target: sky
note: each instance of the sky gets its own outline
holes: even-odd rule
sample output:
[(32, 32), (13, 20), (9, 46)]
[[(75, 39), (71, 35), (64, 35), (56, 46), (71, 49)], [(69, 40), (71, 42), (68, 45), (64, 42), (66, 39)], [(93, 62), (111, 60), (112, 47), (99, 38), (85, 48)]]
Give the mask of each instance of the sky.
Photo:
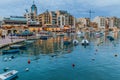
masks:
[[(39, 14), (47, 10), (50, 11), (61, 10), (65, 10), (69, 12), (71, 14), (77, 18), (84, 17), (90, 17), (89, 14), (90, 9), (91, 11), (95, 13), (92, 13), (92, 18), (94, 18), (96, 16), (105, 16), (109, 17), (113, 16), (120, 17), (120, 0), (34, 0), (36, 5), (38, 9), (38, 14)], [(31, 5), (33, 4), (33, 0), (1, 0), (0, 3), (0, 16), (4, 17), (13, 16), (23, 16), (25, 12), (25, 8), (26, 9), (30, 10)]]

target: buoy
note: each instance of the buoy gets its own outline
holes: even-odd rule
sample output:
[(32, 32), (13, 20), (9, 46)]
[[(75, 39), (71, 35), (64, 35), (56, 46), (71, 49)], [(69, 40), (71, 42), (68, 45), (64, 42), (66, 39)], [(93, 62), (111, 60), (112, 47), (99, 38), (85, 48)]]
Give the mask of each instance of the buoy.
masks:
[(73, 69), (75, 66), (75, 64), (72, 64)]
[(25, 71), (29, 71), (29, 68), (26, 68)]
[(5, 72), (10, 69), (8, 68), (10, 67), (7, 67), (3, 69), (4, 71)]
[(12, 56), (11, 55), (11, 59), (14, 59), (16, 57)]
[(96, 59), (93, 58), (92, 60), (94, 61)]
[(28, 60), (28, 64), (30, 64), (30, 62), (32, 61)]
[(119, 55), (116, 54), (113, 56), (117, 57)]

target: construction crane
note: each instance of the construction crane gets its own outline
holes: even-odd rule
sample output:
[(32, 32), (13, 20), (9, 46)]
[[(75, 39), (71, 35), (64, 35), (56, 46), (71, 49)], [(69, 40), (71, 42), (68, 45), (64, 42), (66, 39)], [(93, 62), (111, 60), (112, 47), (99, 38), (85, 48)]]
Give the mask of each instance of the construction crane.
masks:
[(93, 13), (96, 13), (94, 11), (90, 10), (88, 11), (90, 20), (91, 20), (91, 17)]
[(86, 11), (79, 11), (82, 12), (89, 13), (89, 17), (91, 21), (92, 14), (95, 13), (94, 11), (90, 10)]

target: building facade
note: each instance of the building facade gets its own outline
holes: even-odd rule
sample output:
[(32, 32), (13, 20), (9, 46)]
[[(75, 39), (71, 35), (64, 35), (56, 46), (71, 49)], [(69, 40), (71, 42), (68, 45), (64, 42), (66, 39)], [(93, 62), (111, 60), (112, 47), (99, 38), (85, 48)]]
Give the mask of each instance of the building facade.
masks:
[(26, 17), (28, 24), (33, 21), (37, 21), (38, 17), (37, 19), (37, 7), (33, 1), (33, 3), (31, 7), (29, 12), (26, 8), (26, 13), (23, 15)]
[(106, 17), (98, 16), (94, 18), (93, 21), (94, 22), (96, 22), (98, 26), (98, 28), (105, 28), (106, 26)]
[(78, 18), (77, 21), (78, 25), (79, 23), (79, 28), (91, 27), (90, 26), (90, 18)]
[(75, 26), (75, 18), (66, 11), (60, 11), (62, 10), (58, 11), (48, 11), (47, 9), (47, 11), (43, 13), (38, 15), (38, 20), (40, 24), (42, 27), (46, 26), (57, 27), (64, 28), (62, 27), (67, 26), (71, 27)]
[(114, 17), (100, 17), (98, 16), (94, 18), (93, 22), (96, 22), (98, 24), (98, 28), (116, 28), (114, 27), (119, 28), (120, 28), (120, 18)]
[(27, 23), (27, 21), (25, 17), (21, 16), (9, 16), (11, 17), (4, 18), (2, 22), (2, 28), (6, 30), (7, 30), (7, 34), (14, 33), (21, 31), (23, 31), (23, 30), (28, 28)]

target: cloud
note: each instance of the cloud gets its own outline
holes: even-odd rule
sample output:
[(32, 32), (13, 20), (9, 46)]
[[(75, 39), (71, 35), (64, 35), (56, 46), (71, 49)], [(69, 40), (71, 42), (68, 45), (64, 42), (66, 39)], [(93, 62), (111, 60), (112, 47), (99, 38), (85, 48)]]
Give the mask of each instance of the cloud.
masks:
[[(84, 16), (88, 17), (89, 15), (88, 13), (84, 13), (84, 11), (94, 10), (93, 11), (97, 13), (93, 14), (93, 16), (105, 15), (105, 16), (109, 15), (107, 16), (120, 16), (119, 14), (120, 12), (119, 10), (120, 6), (120, 1), (118, 0), (103, 0), (105, 1), (101, 0), (35, 0), (35, 4), (36, 4), (38, 8), (38, 12), (39, 14), (47, 10), (47, 9), (51, 11), (52, 10), (66, 10), (70, 13), (76, 17), (86, 17)], [(30, 8), (33, 2), (33, 0), (3, 0), (1, 1), (0, 2), (0, 16), (4, 16), (17, 15), (23, 15), (25, 13), (25, 9), (29, 9), (30, 11)]]

